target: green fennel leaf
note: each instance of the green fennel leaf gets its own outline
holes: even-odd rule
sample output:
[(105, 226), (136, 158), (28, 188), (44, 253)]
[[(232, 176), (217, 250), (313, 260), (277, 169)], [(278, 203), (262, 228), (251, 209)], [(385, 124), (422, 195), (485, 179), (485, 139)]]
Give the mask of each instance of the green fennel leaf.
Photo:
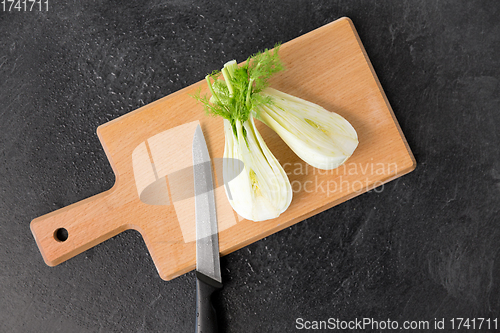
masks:
[(211, 96), (201, 96), (199, 91), (193, 97), (201, 103), (208, 114), (216, 116), (220, 116), (228, 120), (234, 130), (236, 121), (246, 122), (252, 114), (259, 116), (256, 112), (258, 105), (271, 104), (271, 98), (262, 96), (259, 93), (268, 86), (268, 80), (277, 72), (284, 70), (284, 66), (279, 57), (278, 52), (281, 44), (276, 44), (274, 50), (267, 49), (248, 58), (242, 65), (238, 66), (234, 60), (226, 63), (221, 71), (214, 71), (206, 77)]

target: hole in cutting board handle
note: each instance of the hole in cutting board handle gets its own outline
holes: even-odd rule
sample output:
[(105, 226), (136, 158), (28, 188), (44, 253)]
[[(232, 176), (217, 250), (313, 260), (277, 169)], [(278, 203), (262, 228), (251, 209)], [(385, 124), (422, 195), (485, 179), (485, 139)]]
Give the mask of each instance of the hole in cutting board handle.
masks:
[(54, 237), (56, 241), (63, 242), (67, 240), (68, 238), (68, 231), (64, 228), (58, 228), (54, 233)]

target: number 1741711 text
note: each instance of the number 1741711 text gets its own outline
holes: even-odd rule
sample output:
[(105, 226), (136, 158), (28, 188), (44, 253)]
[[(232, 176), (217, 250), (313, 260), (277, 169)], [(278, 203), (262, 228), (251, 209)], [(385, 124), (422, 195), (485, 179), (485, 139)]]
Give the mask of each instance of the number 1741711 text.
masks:
[(2, 10), (5, 12), (21, 12), (42, 11), (48, 11), (49, 7), (49, 0), (1, 0), (0, 2)]

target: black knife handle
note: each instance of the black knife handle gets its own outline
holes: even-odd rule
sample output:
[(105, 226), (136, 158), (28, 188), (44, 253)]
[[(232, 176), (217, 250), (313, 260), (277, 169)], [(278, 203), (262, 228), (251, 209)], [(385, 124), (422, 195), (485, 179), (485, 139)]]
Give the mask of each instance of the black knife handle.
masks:
[(218, 333), (217, 317), (215, 309), (212, 303), (212, 296), (214, 292), (222, 288), (222, 284), (215, 280), (201, 273), (197, 272), (196, 273), (196, 333)]

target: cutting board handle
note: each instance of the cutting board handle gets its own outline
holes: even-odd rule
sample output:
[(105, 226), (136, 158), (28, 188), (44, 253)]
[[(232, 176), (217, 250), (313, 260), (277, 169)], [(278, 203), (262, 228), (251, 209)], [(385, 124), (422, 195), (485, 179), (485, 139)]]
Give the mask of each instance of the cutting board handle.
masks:
[(119, 223), (117, 217), (127, 213), (124, 210), (124, 205), (117, 197), (115, 187), (109, 190), (63, 208), (35, 219), (31, 223), (31, 230), (43, 257), (48, 266), (54, 266), (110, 238), (127, 229), (128, 225)]

